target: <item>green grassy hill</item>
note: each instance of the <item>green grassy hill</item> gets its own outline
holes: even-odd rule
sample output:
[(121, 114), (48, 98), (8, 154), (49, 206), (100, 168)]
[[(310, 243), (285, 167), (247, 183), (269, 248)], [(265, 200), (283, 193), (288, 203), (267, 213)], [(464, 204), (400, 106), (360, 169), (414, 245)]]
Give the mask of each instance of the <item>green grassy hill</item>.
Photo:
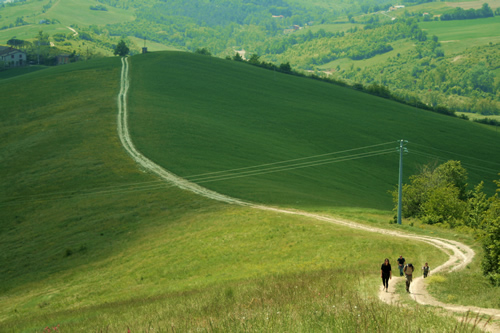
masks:
[[(134, 12), (132, 8), (128, 10), (107, 6), (107, 11), (102, 11), (90, 10), (90, 7), (96, 5), (95, 1), (87, 0), (79, 1), (75, 0), (57, 1), (51, 1), (44, 0), (40, 1), (28, 1), (22, 4), (14, 6), (6, 6), (0, 10), (2, 23), (8, 26), (12, 23), (15, 23), (17, 18), (22, 18), (27, 25), (10, 28), (0, 31), (0, 39), (2, 42), (15, 36), (20, 39), (25, 39), (34, 38), (40, 29), (51, 35), (58, 32), (71, 33), (65, 26), (74, 26), (103, 25), (130, 21), (134, 20)], [(58, 20), (53, 24), (39, 24), (43, 20)]]
[(427, 22), (422, 22), (419, 24), (423, 30), (428, 32), (430, 36), (434, 35), (438, 37), (446, 54), (451, 55), (459, 54), (468, 48), (484, 45), (490, 43), (496, 43), (500, 42), (500, 37), (494, 32), (500, 30), (500, 16), (476, 20), (435, 21)]
[[(450, 13), (457, 7), (468, 9), (481, 8), (484, 2), (477, 1), (435, 2), (418, 4), (403, 2), (404, 8), (388, 11), (392, 3), (385, 1), (354, 1), (348, 4), (339, 4), (321, 0), (288, 0), (275, 3), (219, 0), (214, 3), (205, 1), (194, 2), (149, 0), (120, 1), (100, 0), (101, 10), (90, 10), (96, 4), (90, 0), (76, 1), (29, 0), (0, 6), (0, 45), (17, 38), (27, 42), (23, 47), (28, 53), (28, 62), (54, 65), (58, 54), (73, 54), (79, 60), (111, 55), (119, 39), (124, 39), (133, 55), (140, 53), (145, 41), (150, 51), (176, 50), (193, 51), (204, 48), (215, 56), (223, 58), (234, 56), (236, 50), (244, 50), (248, 58), (255, 54), (262, 60), (276, 64), (289, 63), (294, 70), (311, 72), (353, 84), (370, 85), (374, 83), (385, 86), (395, 97), (409, 101), (417, 100), (432, 107), (445, 106), (451, 110), (488, 115), (498, 114), (500, 109), (498, 94), (499, 85), (498, 40), (499, 16), (457, 21), (439, 21), (439, 15)], [(40, 49), (36, 47), (40, 30), (49, 40)], [(493, 12), (499, 7), (499, 1), (485, 1)]]
[[(51, 42), (63, 53), (69, 53), (73, 51), (82, 56), (89, 53), (95, 54), (112, 55), (109, 45), (102, 45), (110, 41), (103, 37), (98, 41), (94, 41), (80, 39), (71, 28), (82, 33), (82, 29), (88, 30), (90, 26), (102, 26), (109, 24), (134, 21), (135, 17), (133, 8), (127, 10), (108, 6), (106, 11), (91, 10), (90, 7), (96, 5), (95, 1), (86, 0), (82, 1), (73, 0), (65, 1), (55, 1), (43, 0), (41, 1), (29, 1), (12, 6), (7, 5), (0, 10), (0, 45), (6, 45), (7, 41), (14, 38), (33, 42), (40, 31), (51, 36), (60, 34), (73, 37), (60, 41), (51, 38)], [(24, 25), (16, 25), (16, 21), (21, 19)], [(132, 40), (130, 46), (134, 45)]]
[[(138, 167), (121, 147), (116, 127), (120, 69), (119, 58), (108, 58), (0, 78), (0, 175), (0, 332), (41, 332), (47, 327), (58, 327), (62, 332), (175, 330), (256, 331), (376, 330), (380, 327), (408, 330), (424, 322), (427, 330), (450, 331), (457, 327), (455, 319), (434, 314), (433, 309), (393, 307), (378, 302), (379, 267), (384, 257), (395, 258), (402, 253), (416, 264), (427, 260), (434, 267), (445, 260), (446, 254), (424, 243), (408, 242), (306, 219), (219, 203), (169, 186)], [(303, 158), (390, 142), (404, 138), (419, 144), (418, 150), (435, 155), (459, 153), (477, 167), (475, 178), (495, 177), (496, 154), (498, 134), (471, 123), (405, 107), (346, 89), (306, 79), (270, 72), (244, 64), (191, 54), (171, 52), (131, 57), (130, 121), (133, 139), (142, 152), (166, 168), (184, 176), (278, 162)], [(201, 184), (248, 200), (325, 211), (344, 206), (390, 208), (386, 191), (396, 182), (397, 153), (381, 156)], [(408, 155), (408, 170), (416, 169), (422, 161)]]
[[(479, 125), (406, 106), (350, 89), (308, 79), (276, 73), (241, 63), (181, 53), (157, 53), (132, 58), (132, 82), (130, 98), (132, 135), (138, 148), (159, 164), (179, 175), (199, 182), (209, 188), (251, 201), (314, 209), (329, 207), (364, 207), (387, 209), (393, 207), (389, 193), (397, 183), (399, 155), (397, 151), (400, 139), (408, 140), (409, 153), (405, 157), (404, 175), (408, 176), (417, 172), (423, 164), (458, 158), (469, 169), (471, 185), (484, 180), (492, 193), (500, 166), (500, 158), (498, 146), (499, 133), (487, 131)], [(361, 154), (377, 154), (365, 158)]]

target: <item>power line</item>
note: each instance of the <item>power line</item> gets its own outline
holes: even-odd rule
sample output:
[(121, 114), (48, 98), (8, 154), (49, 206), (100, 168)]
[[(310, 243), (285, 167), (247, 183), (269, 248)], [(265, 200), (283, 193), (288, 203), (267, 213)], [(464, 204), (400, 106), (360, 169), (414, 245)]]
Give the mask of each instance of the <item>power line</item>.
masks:
[[(376, 147), (394, 143), (390, 142), (341, 151), (282, 161), (241, 168), (227, 170), (184, 177), (186, 179), (194, 182), (207, 183), (205, 182), (223, 181), (236, 178), (255, 176), (270, 173), (287, 171), (302, 168), (310, 167), (364, 158), (387, 154), (396, 152), (392, 148), (337, 157), (310, 161), (305, 160), (349, 152)], [(30, 196), (18, 196), (10, 199), (13, 201), (0, 203), (0, 207), (6, 206), (17, 205), (32, 202), (36, 202), (60, 200), (73, 197), (84, 197), (133, 192), (137, 191), (152, 190), (163, 188), (168, 188), (172, 186), (162, 181), (147, 182), (118, 185), (114, 186), (97, 188), (78, 193), (74, 191), (66, 191), (38, 194)], [(297, 163), (285, 165), (279, 165), (298, 161), (306, 161)]]
[(454, 152), (444, 150), (433, 147), (431, 147), (415, 143), (412, 142), (412, 145), (420, 146), (427, 149), (430, 149), (441, 152), (454, 155), (463, 157), (479, 161), (479, 162), (488, 163), (496, 165), (500, 167), (500, 163), (498, 163), (487, 160), (480, 159), (475, 157), (469, 156)]
[[(340, 156), (333, 156), (346, 153), (369, 149), (386, 145), (393, 145), (394, 141), (384, 143), (322, 154), (270, 163), (200, 174), (183, 177), (187, 180), (197, 183), (205, 183), (219, 181), (224, 181), (237, 178), (256, 176), (271, 173), (290, 171), (292, 170), (348, 161), (371, 157), (388, 154), (396, 152), (393, 148), (390, 148)], [(155, 181), (141, 182), (89, 189), (82, 192), (66, 191), (37, 194), (29, 196), (19, 196), (11, 198), (9, 202), (0, 203), (0, 207), (23, 204), (33, 202), (40, 202), (60, 200), (73, 197), (77, 197), (84, 198), (93, 196), (119, 194), (143, 191), (155, 190), (169, 188), (173, 186), (161, 180)], [(490, 173), (498, 173), (498, 170), (462, 162), (462, 164), (469, 169)], [(446, 162), (446, 158), (422, 151), (412, 149), (413, 154)], [(469, 158), (479, 161), (500, 165), (496, 163), (460, 154), (412, 143), (412, 144), (426, 148), (442, 152)], [(331, 156), (328, 158), (321, 158)]]
[[(497, 170), (481, 166), (471, 164), (460, 161), (463, 166), (468, 168), (469, 169), (488, 173), (499, 174), (500, 170)], [(417, 150), (412, 149), (412, 153), (418, 155), (429, 158), (432, 158), (441, 161), (447, 161), (447, 159), (439, 156)]]
[(234, 169), (220, 171), (205, 173), (197, 175), (191, 176), (192, 177), (208, 175), (234, 171), (241, 170), (257, 168), (274, 165), (281, 164), (303, 160), (321, 157), (349, 152), (359, 150), (371, 148), (380, 146), (385, 145), (394, 144), (394, 141), (373, 145), (357, 148), (350, 149), (336, 152), (325, 153), (325, 154), (314, 155), (307, 157), (293, 159), (282, 161), (270, 163), (263, 164), (247, 167), (238, 168)]
[(307, 162), (298, 163), (294, 164), (260, 169), (227, 174), (223, 174), (219, 176), (199, 177), (186, 177), (186, 179), (197, 183), (202, 183), (214, 181), (219, 181), (243, 177), (252, 176), (284, 171), (288, 171), (301, 168), (311, 167), (334, 163), (347, 161), (393, 153), (395, 153), (395, 149), (391, 148), (390, 149), (378, 150), (379, 151), (368, 152), (339, 157)]

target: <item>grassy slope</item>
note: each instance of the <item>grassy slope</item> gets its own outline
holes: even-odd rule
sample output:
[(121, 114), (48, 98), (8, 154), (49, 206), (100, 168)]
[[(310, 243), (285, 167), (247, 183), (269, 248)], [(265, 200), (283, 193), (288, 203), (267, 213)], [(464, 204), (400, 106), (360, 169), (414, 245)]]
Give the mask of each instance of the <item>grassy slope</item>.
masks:
[[(58, 325), (66, 331), (92, 331), (99, 328), (121, 332), (128, 326), (142, 331), (148, 326), (204, 328), (214, 327), (224, 330), (243, 329), (242, 316), (256, 318), (253, 325), (274, 325), (285, 330), (300, 326), (307, 330), (332, 328), (349, 330), (362, 325), (381, 325), (377, 320), (386, 321), (382, 327), (411, 327), (425, 323), (426, 327), (452, 328), (455, 322), (437, 317), (425, 310), (416, 311), (382, 306), (372, 298), (379, 283), (378, 266), (384, 256), (393, 258), (402, 253), (415, 262), (429, 261), (434, 266), (444, 259), (444, 254), (420, 243), (408, 243), (299, 218), (267, 213), (216, 203), (164, 185), (148, 174), (141, 172), (123, 151), (116, 135), (116, 95), (118, 91), (119, 63), (117, 58), (79, 63), (0, 80), (1, 89), (0, 104), (6, 106), (0, 116), (0, 173), (2, 177), (0, 184), (0, 329), (14, 332), (39, 330), (48, 325)], [(201, 59), (187, 54), (160, 54), (158, 60), (189, 72), (199, 69), (185, 66), (183, 58), (196, 63)], [(296, 84), (295, 78), (276, 75), (280, 85)], [(245, 68), (247, 75), (261, 71), (230, 63), (234, 70)], [(150, 90), (151, 109), (162, 100)], [(223, 105), (226, 98), (213, 96), (214, 102)], [(319, 293), (330, 295), (330, 299), (310, 297)], [(416, 322), (395, 320), (402, 317), (415, 318)], [(311, 322), (311, 313), (324, 313)], [(131, 80), (141, 82), (135, 71)], [(29, 99), (23, 91), (31, 91)]]
[(90, 6), (96, 6), (95, 2), (90, 0), (80, 1), (76, 0), (64, 1), (65, 2), (58, 1), (42, 16), (55, 17), (64, 25), (69, 25), (73, 24), (80, 25), (88, 25), (92, 24), (101, 26), (103, 25), (129, 21), (134, 20), (134, 13), (133, 9), (127, 10), (104, 5), (108, 11), (98, 11), (90, 10)]
[(465, 48), (481, 45), (500, 42), (500, 38), (497, 33), (500, 29), (500, 17), (497, 16), (489, 18), (470, 20), (439, 21), (425, 22), (419, 23), (420, 27), (431, 36), (435, 35), (439, 38), (446, 55), (453, 54), (462, 52)]
[[(500, 19), (498, 16), (493, 18), (470, 20), (419, 22), (419, 26), (431, 36), (437, 36), (446, 56), (451, 56), (461, 54), (467, 48), (495, 43), (500, 40), (496, 33), (500, 28)], [(344, 69), (352, 66), (362, 68), (383, 64), (387, 62), (389, 58), (393, 58), (400, 54), (404, 54), (409, 50), (415, 48), (415, 44), (410, 40), (402, 40), (391, 43), (393, 50), (383, 54), (377, 55), (369, 59), (357, 60), (353, 60), (346, 58), (338, 59), (317, 67), (322, 70), (329, 70), (334, 69), (338, 66)], [(432, 10), (426, 7), (441, 6), (446, 6), (442, 2), (437, 3), (429, 3), (420, 11)], [(323, 28), (323, 24), (311, 27), (315, 31)], [(338, 25), (345, 30), (348, 30), (349, 24), (344, 25)], [(416, 12), (420, 6), (409, 7)], [(329, 27), (327, 24), (325, 30)], [(411, 71), (411, 65), (408, 70)]]
[[(365, 207), (388, 209), (392, 207), (391, 198), (387, 191), (392, 190), (397, 182), (398, 168), (397, 139), (407, 139), (410, 152), (405, 158), (405, 176), (416, 173), (420, 165), (439, 159), (459, 159), (469, 167), (471, 185), (483, 180), (492, 189), (500, 167), (500, 152), (497, 143), (500, 134), (486, 131), (476, 124), (420, 110), (365, 94), (360, 95), (357, 91), (303, 78), (293, 77), (253, 67), (246, 64), (180, 53), (159, 53), (134, 57), (132, 61), (131, 114), (131, 130), (137, 146), (149, 157), (181, 176), (196, 179), (195, 175), (260, 165), (336, 152), (390, 142), (381, 148), (394, 148), (393, 154), (272, 173), (217, 181), (201, 182), (204, 186), (247, 200), (313, 209), (324, 207)], [(432, 154), (430, 158), (422, 157), (421, 153)]]
[[(18, 17), (22, 17), (24, 21), (30, 24), (27, 25), (0, 30), (0, 45), (5, 45), (8, 40), (15, 37), (22, 40), (33, 41), (40, 31), (47, 33), (51, 36), (57, 33), (70, 34), (74, 33), (66, 27), (70, 26), (75, 26), (78, 31), (78, 26), (100, 25), (111, 24), (121, 22), (126, 22), (134, 20), (134, 14), (133, 10), (118, 9), (107, 5), (108, 11), (96, 11), (90, 10), (90, 6), (96, 6), (95, 1), (87, 0), (76, 0), (54, 1), (52, 6), (45, 12), (42, 11), (44, 5), (49, 4), (48, 0), (41, 1), (31, 1), (24, 4), (10, 7), (6, 7), (0, 10), (0, 26), (14, 24)], [(79, 51), (78, 46), (83, 50), (93, 43), (87, 43), (85, 47), (80, 43), (73, 41), (70, 49)], [(46, 19), (51, 20), (56, 19), (61, 23), (49, 24), (39, 24), (40, 21)], [(97, 51), (104, 53), (109, 50), (103, 50), (97, 44)]]
[[(16, 17), (22, 17), (25, 22), (34, 25), (38, 25), (39, 21), (43, 19), (55, 19), (59, 20), (61, 25), (93, 25), (91, 24), (100, 25), (111, 24), (126, 21), (133, 20), (133, 10), (127, 10), (106, 6), (107, 11), (96, 11), (90, 10), (90, 6), (95, 6), (95, 2), (90, 0), (74, 0), (52, 1), (52, 6), (43, 13), (43, 6), (48, 4), (49, 0), (42, 1), (30, 1), (20, 5), (12, 6), (8, 6), (1, 9), (2, 22), (9, 23), (15, 23)], [(38, 28), (50, 28), (52, 25), (39, 25)], [(23, 28), (29, 28), (25, 26)]]

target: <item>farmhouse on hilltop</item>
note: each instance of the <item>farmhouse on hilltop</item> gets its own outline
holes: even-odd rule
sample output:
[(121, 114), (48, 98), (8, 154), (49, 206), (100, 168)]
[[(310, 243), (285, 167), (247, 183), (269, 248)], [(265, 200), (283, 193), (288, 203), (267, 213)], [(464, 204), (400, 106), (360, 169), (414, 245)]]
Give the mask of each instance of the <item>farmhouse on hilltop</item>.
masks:
[(20, 50), (10, 47), (0, 46), (0, 62), (3, 62), (4, 66), (7, 67), (14, 67), (25, 66), (26, 64), (26, 53)]

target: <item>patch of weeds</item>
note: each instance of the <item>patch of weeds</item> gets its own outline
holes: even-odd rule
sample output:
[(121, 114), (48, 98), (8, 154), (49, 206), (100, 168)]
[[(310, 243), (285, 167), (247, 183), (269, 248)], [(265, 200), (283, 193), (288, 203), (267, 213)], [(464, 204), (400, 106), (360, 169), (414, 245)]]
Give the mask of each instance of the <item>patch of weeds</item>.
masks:
[(428, 278), (428, 283), (431, 284), (443, 283), (446, 282), (447, 278), (442, 275), (433, 275)]

